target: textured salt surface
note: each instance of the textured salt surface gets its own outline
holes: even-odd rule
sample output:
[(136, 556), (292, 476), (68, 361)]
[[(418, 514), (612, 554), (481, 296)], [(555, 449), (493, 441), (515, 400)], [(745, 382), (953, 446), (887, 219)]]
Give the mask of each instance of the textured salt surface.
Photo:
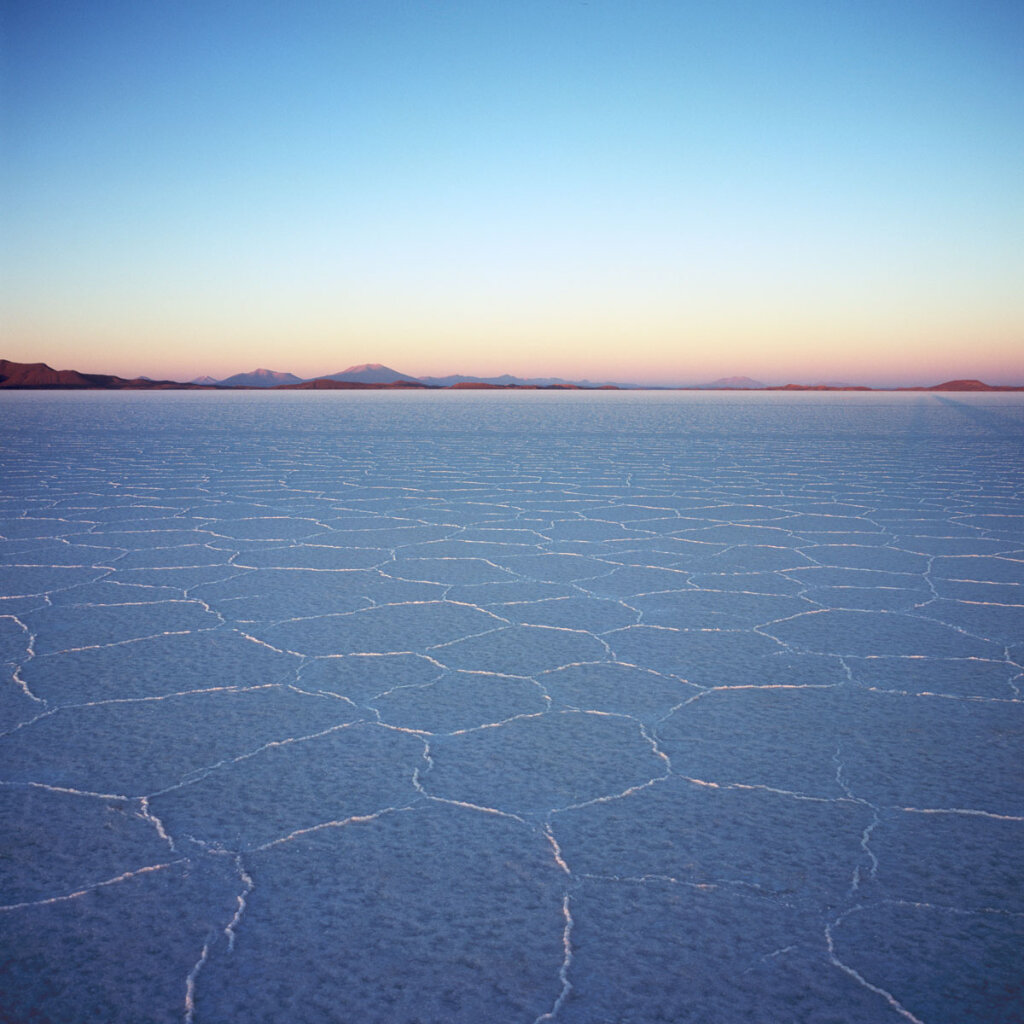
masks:
[(5, 394), (0, 412), (0, 1019), (66, 1021), (423, 1021), (1008, 1022), (1024, 1019), (1024, 796), (1019, 762), (1024, 719), (1024, 405), (1016, 396), (844, 395), (414, 394), (204, 395)]

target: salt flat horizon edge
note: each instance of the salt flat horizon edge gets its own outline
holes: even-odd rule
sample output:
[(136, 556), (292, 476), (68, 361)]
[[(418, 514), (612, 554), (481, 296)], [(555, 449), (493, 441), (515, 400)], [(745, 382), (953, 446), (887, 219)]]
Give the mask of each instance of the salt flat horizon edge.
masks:
[(489, 378), (458, 376), (416, 378), (377, 364), (362, 364), (334, 374), (301, 380), (293, 374), (259, 369), (217, 381), (209, 376), (186, 382), (138, 377), (130, 379), (108, 374), (85, 373), (75, 370), (55, 370), (46, 363), (22, 363), (0, 358), (0, 389), (18, 390), (23, 389), (75, 390), (90, 389), (131, 390), (306, 390), (377, 390), (400, 389), (451, 390), (534, 390), (743, 391), (898, 392), (909, 391), (1024, 392), (1024, 385), (992, 385), (975, 378), (959, 378), (932, 385), (879, 386), (825, 383), (810, 384), (796, 383), (769, 385), (746, 378), (723, 378), (707, 384), (673, 384), (597, 383), (550, 378), (526, 379), (505, 375)]

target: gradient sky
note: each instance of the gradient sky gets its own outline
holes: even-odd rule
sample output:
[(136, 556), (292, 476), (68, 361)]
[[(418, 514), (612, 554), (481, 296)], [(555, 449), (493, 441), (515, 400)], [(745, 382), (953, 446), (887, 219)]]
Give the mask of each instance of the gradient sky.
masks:
[(0, 0), (0, 356), (90, 371), (184, 379), (268, 367), (311, 377), (363, 362), (382, 362), (412, 375), (501, 373), (677, 383), (743, 374), (774, 382), (932, 383), (957, 376), (1024, 384), (1024, 4), (1017, 0), (812, 0), (700, 3), (683, 0), (358, 0), (345, 2)]

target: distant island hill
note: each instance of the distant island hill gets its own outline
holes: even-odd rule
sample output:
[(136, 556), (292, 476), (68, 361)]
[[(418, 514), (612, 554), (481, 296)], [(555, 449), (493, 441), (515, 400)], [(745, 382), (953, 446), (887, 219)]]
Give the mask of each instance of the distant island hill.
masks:
[(291, 373), (260, 369), (219, 380), (204, 376), (185, 382), (138, 377), (130, 379), (113, 375), (54, 369), (45, 363), (24, 363), (0, 359), (0, 389), (105, 390), (405, 390), (646, 390), (870, 392), (1021, 392), (1024, 386), (1010, 385), (990, 385), (975, 379), (957, 379), (933, 385), (880, 388), (839, 383), (769, 385), (747, 377), (726, 377), (704, 384), (669, 386), (653, 386), (624, 383), (598, 383), (550, 378), (523, 378), (506, 375), (490, 378), (459, 375), (415, 378), (380, 364), (360, 364), (332, 374), (304, 380)]

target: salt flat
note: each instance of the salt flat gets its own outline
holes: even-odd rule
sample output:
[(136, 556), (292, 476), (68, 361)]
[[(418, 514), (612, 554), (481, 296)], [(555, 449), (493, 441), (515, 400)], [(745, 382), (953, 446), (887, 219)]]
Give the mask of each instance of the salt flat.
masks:
[(1024, 401), (1017, 395), (595, 393), (14, 393), (0, 399), (0, 944), (0, 1018), (63, 1021), (653, 1021), (1008, 1022), (1024, 1018), (1020, 951), (1024, 936), (1024, 783)]

